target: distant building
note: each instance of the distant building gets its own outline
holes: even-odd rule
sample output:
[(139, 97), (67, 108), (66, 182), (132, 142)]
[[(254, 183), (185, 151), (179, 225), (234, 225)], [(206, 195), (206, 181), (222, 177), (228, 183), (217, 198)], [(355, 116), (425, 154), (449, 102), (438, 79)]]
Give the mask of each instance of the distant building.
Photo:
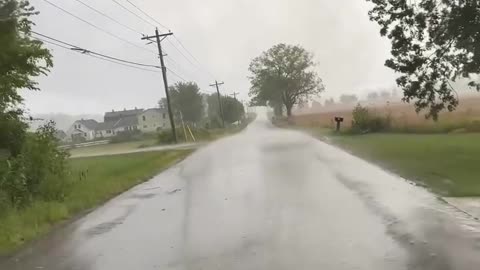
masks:
[(170, 129), (170, 124), (168, 115), (168, 111), (165, 109), (154, 108), (152, 109), (148, 109), (139, 114), (137, 118), (139, 127), (140, 130), (145, 133), (155, 132), (166, 129)]
[(57, 130), (54, 135), (56, 139), (60, 140), (58, 141), (63, 141), (65, 140), (67, 136), (66, 132), (65, 132), (62, 130)]
[(136, 108), (132, 110), (106, 112), (104, 116), (104, 122), (100, 123), (92, 119), (75, 121), (66, 134), (67, 140), (70, 141), (79, 142), (112, 137), (122, 132), (130, 132), (139, 130), (143, 133), (148, 133), (157, 132), (164, 129), (169, 129), (170, 125), (166, 109), (153, 108), (145, 110)]
[(81, 119), (83, 120), (78, 120), (73, 123), (71, 127), (67, 130), (66, 135), (68, 141), (79, 142), (87, 141), (95, 139), (96, 131), (96, 129), (99, 123), (95, 120), (91, 119), (86, 119), (88, 120)]

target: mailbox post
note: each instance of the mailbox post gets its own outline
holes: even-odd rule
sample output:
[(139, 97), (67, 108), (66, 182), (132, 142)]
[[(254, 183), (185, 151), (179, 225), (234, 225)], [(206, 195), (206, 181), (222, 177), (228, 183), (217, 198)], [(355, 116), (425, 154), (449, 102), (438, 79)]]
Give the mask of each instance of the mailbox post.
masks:
[(340, 126), (341, 124), (344, 120), (344, 118), (342, 117), (335, 117), (334, 119), (336, 123), (336, 132), (339, 132), (340, 130)]

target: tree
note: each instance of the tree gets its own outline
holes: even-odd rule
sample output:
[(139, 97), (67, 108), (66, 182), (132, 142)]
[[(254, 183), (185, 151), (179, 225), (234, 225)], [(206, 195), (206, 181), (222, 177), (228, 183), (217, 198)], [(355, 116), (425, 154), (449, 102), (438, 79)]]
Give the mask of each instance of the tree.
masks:
[(43, 74), (45, 75), (53, 65), (52, 61), (52, 57), (49, 51), (42, 47), (43, 43), (31, 37), (31, 27), (33, 23), (29, 19), (29, 17), (38, 13), (29, 5), (28, 1), (18, 0), (0, 0), (0, 148), (6, 149), (13, 155), (17, 155), (20, 151), (21, 146), (25, 136), (27, 125), (22, 121), (23, 111), (17, 106), (22, 103), (23, 99), (18, 92), (18, 89), (39, 90), (37, 83), (32, 79)]
[(165, 111), (168, 107), (167, 103), (167, 99), (165, 98), (161, 98), (159, 102), (158, 103), (160, 109), (165, 109)]
[[(221, 99), (224, 116), (225, 122), (230, 124), (238, 121), (242, 119), (245, 113), (245, 109), (242, 103), (232, 97), (226, 96), (221, 96)], [(207, 96), (208, 110), (208, 116), (209, 122), (211, 127), (221, 127), (222, 125), (221, 121), (222, 121), (220, 114), (220, 110), (218, 102), (218, 98), (217, 94), (212, 94)]]
[(402, 88), (404, 93), (404, 101), (409, 102), (414, 101), (417, 112), (428, 108), (427, 117), (437, 118), (439, 112), (445, 109), (451, 111), (455, 109), (458, 104), (458, 98), (452, 86), (451, 82), (463, 77), (469, 79), (469, 86), (474, 87), (480, 92), (480, 81), (471, 75), (480, 73), (480, 0), (419, 0), (415, 1), (399, 0), (366, 0), (371, 2), (375, 5), (369, 13), (370, 19), (377, 22), (381, 27), (380, 34), (389, 38), (392, 44), (392, 57), (386, 61), (385, 65), (393, 70), (402, 74), (397, 80), (398, 86)]
[(331, 99), (326, 99), (325, 102), (325, 106), (331, 106), (335, 105), (335, 101), (334, 98), (329, 98)]
[(358, 97), (356, 95), (352, 94), (353, 95), (347, 95), (345, 94), (340, 96), (340, 102), (344, 104), (348, 104), (355, 103), (358, 101)]
[(293, 106), (307, 100), (310, 96), (319, 94), (324, 89), (322, 81), (314, 70), (315, 64), (313, 60), (313, 55), (302, 47), (283, 44), (279, 44), (274, 46), (259, 56), (253, 59), (249, 67), (251, 87), (249, 94), (254, 99), (264, 101), (275, 104), (284, 104), (288, 116), (291, 116)]
[(390, 98), (391, 97), (391, 93), (385, 90), (384, 90), (382, 91), (381, 91), (379, 95), (381, 98), (385, 100)]
[(202, 119), (204, 107), (203, 102), (203, 98), (200, 92), (200, 89), (196, 83), (190, 82), (177, 82), (175, 85), (170, 87), (170, 93), (172, 105), (172, 108), (176, 114), (177, 111), (182, 113), (183, 119), (184, 121), (192, 123), (198, 123)]
[(222, 102), (224, 114), (225, 122), (231, 124), (241, 120), (244, 116), (245, 112), (243, 104), (236, 99), (228, 96), (224, 96), (226, 97), (222, 97)]
[(369, 92), (367, 96), (367, 100), (372, 101), (374, 101), (378, 99), (379, 97), (378, 93), (374, 91), (370, 92)]

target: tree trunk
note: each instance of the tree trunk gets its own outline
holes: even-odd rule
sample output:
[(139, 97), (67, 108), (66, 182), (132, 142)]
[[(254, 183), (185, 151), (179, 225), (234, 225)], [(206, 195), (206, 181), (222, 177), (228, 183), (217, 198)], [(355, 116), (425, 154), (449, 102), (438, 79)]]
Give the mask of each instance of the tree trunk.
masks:
[(293, 105), (289, 104), (287, 106), (286, 104), (287, 116), (287, 117), (291, 117), (292, 115), (292, 109)]

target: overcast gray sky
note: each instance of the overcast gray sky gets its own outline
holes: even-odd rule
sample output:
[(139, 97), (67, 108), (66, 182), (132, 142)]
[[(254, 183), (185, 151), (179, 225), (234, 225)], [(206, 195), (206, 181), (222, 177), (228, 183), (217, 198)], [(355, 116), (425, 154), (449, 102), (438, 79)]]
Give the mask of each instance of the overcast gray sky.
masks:
[[(327, 90), (323, 96), (338, 96), (343, 93), (363, 94), (368, 89), (394, 86), (395, 74), (383, 65), (389, 54), (389, 41), (379, 36), (379, 27), (368, 19), (369, 4), (364, 0), (179, 0), (172, 1), (157, 0), (130, 0), (170, 29), (202, 65), (191, 65), (172, 45), (183, 50), (174, 38), (163, 42), (167, 55), (166, 59), (168, 67), (186, 80), (196, 81), (204, 92), (211, 92), (215, 89), (208, 86), (215, 78), (226, 83), (220, 90), (224, 93), (241, 92), (241, 99), (247, 99), (249, 90), (248, 67), (250, 60), (277, 43), (298, 44), (313, 52), (318, 63), (318, 72), (323, 79)], [(26, 107), (33, 113), (63, 112), (72, 114), (85, 113), (102, 113), (109, 110), (138, 107), (146, 108), (155, 106), (158, 100), (164, 96), (161, 74), (143, 71), (117, 65), (56, 47), (47, 45), (53, 52), (55, 65), (48, 77), (39, 78), (42, 92), (24, 92)], [(134, 61), (158, 65), (158, 60), (154, 54), (156, 47), (140, 40), (140, 35), (122, 27), (95, 13), (74, 0), (48, 0), (110, 32), (151, 51), (143, 50), (109, 36), (53, 7), (43, 0), (30, 0), (41, 14), (35, 17), (36, 31), (91, 50)], [(121, 8), (111, 0), (81, 0), (144, 34), (153, 34), (154, 28)], [(116, 0), (135, 12), (135, 8), (124, 0)], [(180, 80), (170, 73), (168, 77), (170, 83)]]

